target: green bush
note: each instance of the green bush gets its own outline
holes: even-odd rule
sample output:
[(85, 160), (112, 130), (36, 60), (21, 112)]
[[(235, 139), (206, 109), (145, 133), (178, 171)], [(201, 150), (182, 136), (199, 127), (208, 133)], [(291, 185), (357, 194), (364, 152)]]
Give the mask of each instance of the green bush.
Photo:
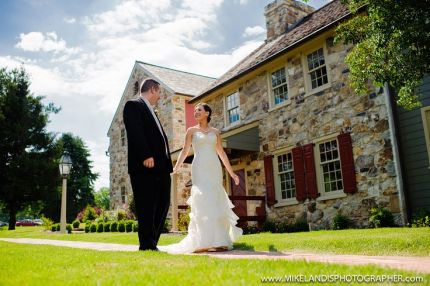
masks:
[(85, 224), (85, 233), (89, 233), (90, 231), (90, 225), (89, 224)]
[(162, 233), (169, 233), (171, 229), (171, 220), (168, 218), (167, 218), (164, 223), (162, 231)]
[(51, 230), (50, 229), (52, 230), (53, 222), (51, 219), (47, 218), (46, 217), (42, 215), (41, 220), (42, 218), (44, 228), (47, 230)]
[(370, 225), (376, 228), (383, 227), (390, 227), (394, 226), (394, 218), (391, 212), (387, 209), (380, 207), (376, 208), (371, 208), (370, 211), (370, 215), (369, 219)]
[(97, 225), (97, 232), (99, 233), (103, 232), (104, 224), (103, 222), (99, 222)]
[(309, 231), (309, 225), (306, 219), (298, 219), (294, 224), (290, 225), (288, 225), (287, 230), (287, 232), (305, 232)]
[(190, 220), (189, 216), (190, 212), (190, 208), (189, 207), (186, 211), (186, 212), (179, 213), (178, 224), (178, 230), (181, 231), (187, 231)]
[(255, 226), (247, 226), (249, 225), (242, 227), (243, 233), (244, 234), (254, 234), (259, 232), (258, 228)]
[(425, 210), (426, 209), (420, 209), (413, 215), (412, 220), (412, 226), (415, 227), (430, 227), (430, 212)]
[(72, 222), (73, 228), (79, 228), (80, 224), (79, 220), (76, 220)]
[(265, 219), (267, 220), (263, 223), (262, 230), (263, 232), (267, 232), (276, 233), (277, 229), (277, 226), (275, 221), (270, 219)]
[(132, 232), (133, 228), (133, 225), (134, 221), (132, 220), (127, 220), (125, 223), (125, 228), (126, 232)]
[(66, 224), (66, 229), (69, 234), (72, 232), (72, 225), (70, 224)]
[(56, 226), (56, 231), (60, 231), (60, 225), (58, 222)]
[(125, 232), (125, 222), (123, 221), (119, 221), (118, 224), (118, 232)]
[(351, 222), (349, 218), (340, 214), (337, 214), (333, 219), (333, 229), (337, 230), (346, 229), (350, 227)]
[(110, 232), (111, 224), (111, 222), (105, 222), (103, 226), (104, 233), (105, 232)]
[(136, 221), (134, 221), (133, 226), (133, 232), (138, 232), (138, 222)]
[(89, 206), (87, 206), (84, 213), (82, 220), (84, 222), (88, 221), (92, 221), (95, 220), (98, 216), (96, 212), (93, 207)]
[(90, 232), (93, 233), (97, 231), (97, 225), (93, 223), (92, 223), (90, 227)]
[(118, 230), (118, 222), (115, 221), (111, 223), (110, 231), (113, 232), (117, 232)]
[(122, 221), (126, 219), (127, 217), (126, 211), (121, 209), (118, 209), (117, 215), (117, 219), (118, 221)]
[(57, 231), (57, 226), (60, 226), (57, 224), (52, 224), (51, 229), (52, 233), (53, 232)]

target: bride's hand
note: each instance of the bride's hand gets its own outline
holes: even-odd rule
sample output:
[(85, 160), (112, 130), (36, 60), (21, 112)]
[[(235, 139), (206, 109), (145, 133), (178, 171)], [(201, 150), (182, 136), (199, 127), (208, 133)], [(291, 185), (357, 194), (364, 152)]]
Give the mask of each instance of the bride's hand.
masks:
[(235, 174), (233, 174), (232, 177), (235, 183), (235, 185), (239, 185), (239, 177)]
[(179, 167), (178, 166), (174, 166), (173, 171), (172, 173), (175, 174), (178, 172)]

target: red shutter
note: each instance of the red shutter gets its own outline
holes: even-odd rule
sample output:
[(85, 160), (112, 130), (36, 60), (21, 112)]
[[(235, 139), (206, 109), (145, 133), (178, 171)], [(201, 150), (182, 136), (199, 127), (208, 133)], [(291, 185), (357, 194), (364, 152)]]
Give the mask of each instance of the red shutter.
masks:
[(194, 117), (194, 105), (188, 103), (188, 101), (186, 101), (185, 104), (185, 116), (186, 130), (190, 127), (196, 125), (197, 123)]
[(273, 162), (272, 155), (270, 155), (264, 157), (264, 168), (265, 172), (266, 192), (267, 203), (269, 207), (270, 206), (274, 205), (276, 203), (275, 188), (273, 170)]
[(306, 187), (308, 198), (316, 199), (319, 195), (317, 186), (316, 173), (315, 163), (314, 158), (314, 154), (313, 150), (314, 144), (312, 143), (303, 146), (304, 162), (305, 167)]
[(303, 148), (300, 146), (292, 149), (292, 153), (294, 169), (295, 184), (296, 190), (296, 199), (299, 201), (303, 201), (307, 198), (306, 191), (305, 173), (303, 155)]
[(344, 193), (353, 193), (357, 191), (356, 184), (356, 176), (355, 172), (352, 145), (352, 141), (350, 133), (343, 133), (338, 135), (339, 152), (340, 156), (342, 174)]

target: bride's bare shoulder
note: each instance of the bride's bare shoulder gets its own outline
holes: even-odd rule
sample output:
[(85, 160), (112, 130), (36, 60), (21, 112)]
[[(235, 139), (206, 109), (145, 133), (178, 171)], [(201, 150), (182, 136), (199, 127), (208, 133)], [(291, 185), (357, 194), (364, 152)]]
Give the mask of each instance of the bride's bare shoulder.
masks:
[(188, 128), (186, 132), (187, 136), (188, 134), (191, 135), (196, 131), (198, 130), (197, 126), (192, 126)]
[(219, 133), (220, 135), (220, 133), (219, 129), (215, 128), (216, 127), (211, 127), (211, 131), (218, 135)]

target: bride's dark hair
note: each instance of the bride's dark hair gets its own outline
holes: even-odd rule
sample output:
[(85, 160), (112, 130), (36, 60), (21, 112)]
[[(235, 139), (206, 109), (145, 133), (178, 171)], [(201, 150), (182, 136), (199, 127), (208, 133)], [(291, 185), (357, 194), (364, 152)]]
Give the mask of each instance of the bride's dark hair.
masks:
[(207, 120), (208, 124), (211, 120), (212, 109), (211, 108), (207, 103), (199, 103), (195, 106), (202, 106), (206, 112), (209, 112), (209, 114), (207, 118)]

